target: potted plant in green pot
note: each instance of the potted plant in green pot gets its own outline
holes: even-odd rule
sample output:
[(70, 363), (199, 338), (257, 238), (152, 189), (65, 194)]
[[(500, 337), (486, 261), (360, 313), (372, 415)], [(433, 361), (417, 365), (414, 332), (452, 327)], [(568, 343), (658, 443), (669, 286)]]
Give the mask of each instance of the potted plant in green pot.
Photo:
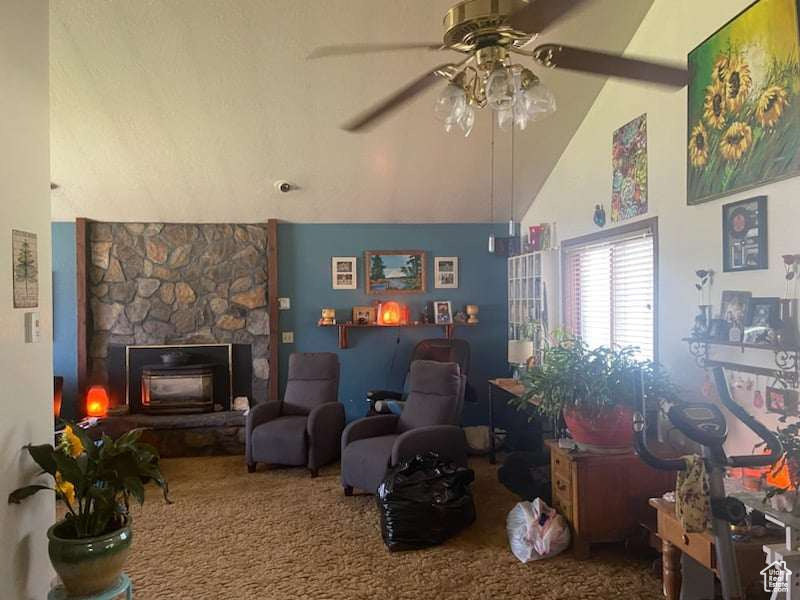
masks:
[(637, 350), (632, 347), (617, 348), (599, 347), (592, 350), (579, 338), (559, 333), (543, 353), (541, 362), (527, 371), (521, 378), (525, 391), (521, 397), (511, 400), (519, 409), (534, 410), (541, 414), (552, 417), (562, 416), (577, 445), (586, 450), (612, 451), (630, 448), (632, 444), (632, 417), (639, 401), (636, 393), (639, 377), (643, 380), (649, 398), (670, 398), (675, 396), (675, 389), (660, 366), (652, 361), (636, 359)]
[(139, 441), (142, 429), (131, 430), (115, 440), (104, 434), (95, 444), (81, 427), (67, 424), (57, 447), (47, 444), (26, 446), (28, 452), (44, 473), (52, 477), (52, 485), (32, 484), (13, 491), (8, 498), (8, 503), (18, 503), (42, 490), (51, 490), (65, 503), (66, 516), (48, 530), (49, 556), (68, 593), (73, 596), (86, 596), (98, 593), (112, 586), (119, 576), (130, 549), (132, 539), (131, 520), (129, 513), (130, 499), (144, 503), (144, 482), (153, 481), (163, 490), (164, 498), (168, 501), (167, 484), (159, 468), (159, 457), (155, 448)]

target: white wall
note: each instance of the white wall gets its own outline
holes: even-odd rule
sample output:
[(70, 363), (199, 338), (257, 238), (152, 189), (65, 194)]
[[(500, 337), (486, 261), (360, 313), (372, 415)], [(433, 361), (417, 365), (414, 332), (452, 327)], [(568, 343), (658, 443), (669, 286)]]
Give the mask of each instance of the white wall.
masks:
[[(717, 305), (722, 289), (751, 290), (756, 296), (782, 296), (784, 292), (781, 254), (800, 252), (796, 231), (800, 209), (800, 179), (791, 179), (692, 207), (686, 206), (686, 90), (673, 91), (616, 81), (607, 83), (523, 220), (524, 227), (538, 222), (557, 221), (558, 237), (562, 240), (598, 230), (591, 221), (594, 204), (603, 203), (610, 222), (611, 184), (611, 144), (613, 131), (644, 112), (648, 115), (649, 217), (658, 216), (660, 261), (659, 306), (660, 360), (672, 370), (676, 380), (692, 393), (699, 394), (703, 379), (702, 371), (695, 366), (682, 339), (690, 331), (698, 300), (694, 284), (694, 270), (708, 266), (717, 272), (711, 299)], [(656, 0), (627, 49), (626, 54), (683, 61), (689, 51), (750, 3), (750, 0)], [(721, 208), (723, 204), (760, 194), (768, 195), (769, 249), (770, 270), (722, 274), (721, 227)], [(761, 362), (758, 350), (747, 356), (731, 356), (728, 360)], [(738, 447), (750, 448), (750, 438), (734, 431)], [(739, 399), (749, 410), (754, 410), (749, 396), (743, 394)], [(761, 377), (761, 387), (768, 383)]]
[[(26, 442), (44, 443), (52, 440), (52, 353), (49, 170), (48, 61), (48, 0), (4, 0), (0, 5), (0, 79), (4, 91), (0, 95), (0, 541), (0, 599), (39, 599), (45, 598), (52, 576), (47, 555), (45, 531), (54, 521), (53, 495), (43, 494), (19, 506), (8, 506), (6, 496), (15, 487), (29, 482), (36, 471), (35, 465), (20, 449)], [(24, 344), (24, 309), (12, 309), (11, 228), (38, 233), (41, 333), (39, 344)]]

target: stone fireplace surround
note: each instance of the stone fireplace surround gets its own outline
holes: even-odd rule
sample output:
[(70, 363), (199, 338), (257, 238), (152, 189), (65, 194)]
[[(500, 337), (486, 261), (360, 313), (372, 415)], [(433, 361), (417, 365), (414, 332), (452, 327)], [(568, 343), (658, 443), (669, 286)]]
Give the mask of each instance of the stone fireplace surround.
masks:
[(109, 346), (120, 345), (244, 344), (250, 346), (252, 354), (252, 402), (266, 400), (270, 375), (267, 257), (267, 225), (226, 224), (105, 223), (89, 221), (87, 225), (87, 282), (89, 317), (87, 321), (88, 383), (107, 383), (109, 379)]
[[(80, 390), (97, 383), (111, 385), (112, 405), (121, 405), (119, 389), (113, 382), (120, 366), (113, 349), (128, 346), (227, 346), (232, 349), (233, 364), (246, 364), (241, 378), (233, 373), (232, 395), (247, 395), (252, 405), (277, 394), (277, 348), (270, 345), (270, 316), (277, 318), (274, 296), (277, 290), (277, 222), (271, 219), (267, 224), (107, 223), (78, 219), (78, 377)], [(146, 428), (142, 439), (156, 446), (163, 457), (244, 453), (244, 414), (230, 409), (230, 396), (220, 411), (198, 414), (163, 415), (129, 414), (101, 418), (91, 435), (106, 433), (116, 436), (135, 427)]]

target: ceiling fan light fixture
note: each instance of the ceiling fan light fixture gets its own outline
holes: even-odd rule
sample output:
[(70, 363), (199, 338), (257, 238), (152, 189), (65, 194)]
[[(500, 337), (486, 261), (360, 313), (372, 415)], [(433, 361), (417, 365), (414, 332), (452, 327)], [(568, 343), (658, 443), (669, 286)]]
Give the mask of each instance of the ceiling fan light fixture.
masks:
[(515, 89), (513, 77), (508, 68), (499, 64), (490, 73), (485, 87), (487, 104), (494, 110), (505, 110), (510, 109), (514, 102), (514, 93)]
[(434, 108), (435, 116), (444, 123), (446, 131), (450, 131), (454, 125), (458, 123), (462, 118), (468, 107), (466, 94), (463, 88), (453, 83), (449, 83), (442, 91), (437, 100)]

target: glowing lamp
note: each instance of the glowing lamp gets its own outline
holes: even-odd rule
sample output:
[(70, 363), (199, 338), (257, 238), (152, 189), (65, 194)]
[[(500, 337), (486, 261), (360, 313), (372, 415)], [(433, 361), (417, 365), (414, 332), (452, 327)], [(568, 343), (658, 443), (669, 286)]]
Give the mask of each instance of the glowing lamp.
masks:
[(401, 324), (403, 315), (403, 310), (399, 303), (391, 301), (380, 305), (378, 317), (378, 323), (382, 325), (396, 325)]
[(109, 398), (106, 389), (102, 386), (97, 385), (91, 387), (87, 393), (86, 402), (86, 414), (90, 417), (104, 417), (107, 413), (109, 405)]
[(63, 398), (63, 377), (59, 376), (54, 376), (54, 391), (53, 406), (54, 416), (57, 420), (60, 416)]
[(785, 489), (794, 489), (789, 468), (788, 461), (785, 459), (778, 462), (767, 474), (766, 481), (769, 486)]

